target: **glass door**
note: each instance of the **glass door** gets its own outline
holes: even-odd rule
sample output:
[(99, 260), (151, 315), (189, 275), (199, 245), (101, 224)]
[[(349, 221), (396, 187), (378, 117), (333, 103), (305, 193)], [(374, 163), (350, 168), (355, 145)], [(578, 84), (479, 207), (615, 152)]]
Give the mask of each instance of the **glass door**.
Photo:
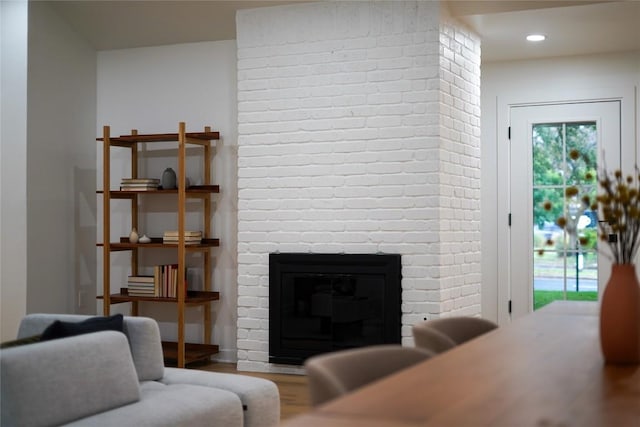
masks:
[[(515, 107), (511, 108), (511, 123), (512, 129), (510, 173), (511, 181), (510, 197), (512, 222), (510, 232), (510, 287), (512, 306), (512, 318), (539, 308), (555, 300), (598, 300), (598, 283), (604, 283), (602, 272), (609, 272), (608, 259), (598, 252), (598, 214), (582, 204), (582, 198), (587, 194), (593, 201), (597, 192), (596, 174), (605, 164), (609, 170), (620, 167), (620, 103), (614, 101), (573, 104)], [(556, 223), (561, 216), (566, 220), (565, 230)], [(579, 188), (578, 194), (572, 196), (570, 188)]]

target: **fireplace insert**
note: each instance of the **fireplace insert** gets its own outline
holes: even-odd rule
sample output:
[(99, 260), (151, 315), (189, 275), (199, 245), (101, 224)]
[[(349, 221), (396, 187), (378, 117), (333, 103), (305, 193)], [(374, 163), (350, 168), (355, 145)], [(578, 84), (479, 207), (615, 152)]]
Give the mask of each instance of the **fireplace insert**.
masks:
[(321, 254), (299, 253), (272, 253), (269, 258), (269, 361), (273, 363), (301, 365), (310, 356), (331, 351), (370, 345), (401, 342), (401, 257), (397, 254)]

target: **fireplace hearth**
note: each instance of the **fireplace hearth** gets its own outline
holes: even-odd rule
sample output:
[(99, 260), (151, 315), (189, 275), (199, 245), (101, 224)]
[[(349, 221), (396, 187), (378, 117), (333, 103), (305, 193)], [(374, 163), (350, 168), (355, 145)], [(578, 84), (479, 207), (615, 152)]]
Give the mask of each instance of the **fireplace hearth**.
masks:
[(298, 253), (274, 253), (269, 255), (269, 363), (301, 365), (310, 356), (331, 351), (377, 344), (401, 343), (401, 256), (397, 254), (320, 254)]

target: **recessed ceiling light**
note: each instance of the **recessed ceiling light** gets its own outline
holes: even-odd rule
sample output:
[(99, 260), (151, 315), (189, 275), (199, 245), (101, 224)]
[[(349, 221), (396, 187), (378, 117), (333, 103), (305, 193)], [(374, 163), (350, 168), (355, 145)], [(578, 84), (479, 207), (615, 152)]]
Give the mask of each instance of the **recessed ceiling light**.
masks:
[(528, 41), (537, 42), (544, 41), (546, 38), (546, 36), (541, 34), (529, 34), (531, 35), (527, 35), (526, 38)]

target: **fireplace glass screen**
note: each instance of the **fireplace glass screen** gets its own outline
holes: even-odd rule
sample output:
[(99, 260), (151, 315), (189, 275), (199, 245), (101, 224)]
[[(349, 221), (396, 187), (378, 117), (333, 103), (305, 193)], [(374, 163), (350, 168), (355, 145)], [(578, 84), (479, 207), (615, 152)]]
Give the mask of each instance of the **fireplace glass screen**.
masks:
[(270, 254), (270, 363), (302, 364), (307, 357), (325, 352), (377, 344), (400, 342), (400, 294), (401, 268), (399, 255), (358, 254), (351, 255), (339, 254)]

